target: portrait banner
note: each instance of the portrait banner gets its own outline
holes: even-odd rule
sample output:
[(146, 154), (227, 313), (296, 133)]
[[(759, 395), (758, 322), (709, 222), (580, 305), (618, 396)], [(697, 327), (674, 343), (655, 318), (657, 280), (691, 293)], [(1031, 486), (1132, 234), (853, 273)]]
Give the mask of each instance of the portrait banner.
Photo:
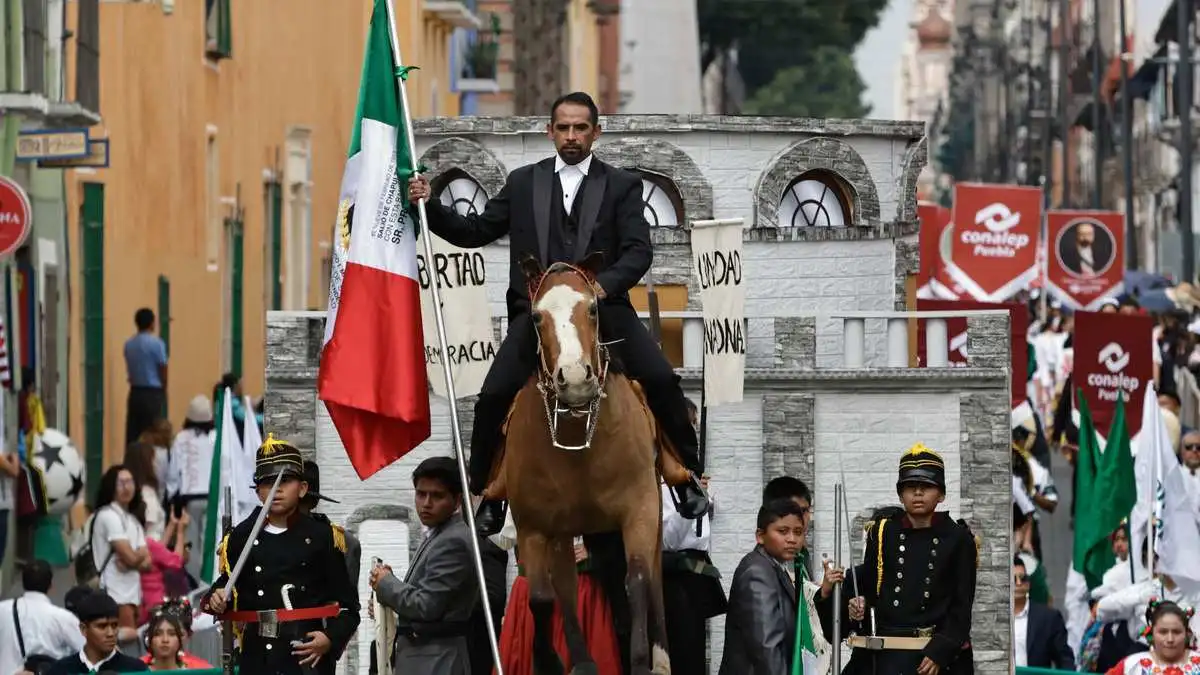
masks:
[(1146, 316), (1114, 313), (1076, 312), (1073, 340), (1074, 353), (1072, 375), (1073, 386), (1082, 390), (1092, 414), (1096, 430), (1106, 436), (1113, 418), (1118, 397), (1123, 395), (1126, 408), (1126, 420), (1132, 437), (1138, 433), (1142, 423), (1140, 409), (1146, 385), (1153, 377), (1153, 318)]
[(950, 277), (945, 262), (952, 234), (950, 209), (928, 202), (919, 202), (918, 207), (920, 260), (917, 295), (918, 299), (931, 299), (952, 300), (958, 298), (960, 289)]
[(432, 266), (427, 263), (422, 247), (417, 257), (425, 346), (427, 374), (433, 394), (444, 398), (447, 394), (430, 285), (431, 278), (437, 281), (442, 301), (442, 310), (447, 335), (448, 359), (451, 365), (456, 397), (463, 398), (478, 394), (495, 357), (497, 348), (486, 288), (487, 268), (482, 249), (461, 249), (426, 231), (422, 231), (420, 236), (432, 236), (434, 259)]
[(1047, 218), (1047, 239), (1048, 245), (1047, 286), (1063, 302), (1073, 309), (1098, 310), (1104, 300), (1122, 293), (1124, 284), (1124, 213), (1104, 211), (1050, 211)]
[(742, 247), (743, 219), (692, 222), (691, 238), (694, 271), (700, 291), (704, 329), (703, 342), (705, 404), (709, 406), (741, 402), (743, 397), (746, 350), (745, 279), (743, 274)]
[[(1008, 310), (1010, 319), (1011, 381), (1011, 404), (1014, 409), (1027, 399), (1026, 387), (1028, 362), (1027, 339), (1029, 320), (1028, 312), (1024, 305), (1017, 303), (985, 303), (968, 300), (947, 301), (917, 299), (917, 311), (955, 311)], [(946, 318), (948, 342), (948, 359), (950, 367), (965, 367), (969, 365), (967, 316)], [(917, 350), (919, 367), (927, 367), (926, 346), (926, 319), (918, 319)]]
[(949, 257), (946, 261), (946, 267), (952, 279), (966, 290), (970, 297), (981, 302), (1001, 302), (1016, 295), (1038, 276), (1037, 251), (1041, 227), (1042, 191), (1038, 188), (1022, 186), (958, 183), (955, 188), (952, 224), (953, 231)]

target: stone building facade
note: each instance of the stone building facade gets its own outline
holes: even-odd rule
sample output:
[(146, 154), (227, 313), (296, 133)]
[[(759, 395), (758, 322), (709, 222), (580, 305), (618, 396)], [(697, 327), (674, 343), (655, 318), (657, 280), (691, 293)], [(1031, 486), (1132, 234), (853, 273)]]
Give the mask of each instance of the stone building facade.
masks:
[[(852, 517), (881, 504), (895, 503), (895, 472), (900, 453), (918, 440), (941, 451), (947, 460), (948, 509), (969, 521), (982, 538), (973, 643), (980, 672), (999, 675), (1010, 668), (1009, 346), (1006, 314), (983, 314), (969, 318), (969, 367), (948, 369), (887, 368), (886, 320), (905, 308), (908, 285), (917, 268), (915, 180), (926, 160), (921, 123), (678, 116), (620, 116), (603, 119), (605, 132), (594, 150), (599, 159), (641, 173), (656, 255), (649, 279), (662, 289), (677, 288), (681, 316), (700, 308), (690, 272), (690, 222), (713, 218), (745, 218), (744, 256), (749, 343), (744, 401), (708, 410), (707, 466), (716, 500), (712, 556), (728, 582), (740, 557), (754, 545), (754, 521), (763, 483), (785, 472), (803, 479), (816, 493), (813, 541), (817, 553), (833, 556), (833, 483), (844, 482)], [(411, 514), (411, 471), (422, 458), (453, 451), (446, 400), (433, 398), (433, 435), (413, 453), (365, 482), (356, 477), (314, 388), (325, 317), (318, 313), (279, 313), (268, 315), (266, 428), (313, 453), (323, 468), (323, 484), (342, 504), (329, 504), (326, 512), (361, 535), (364, 560), (377, 555), (403, 569), (419, 540), (419, 524)], [(479, 210), (512, 169), (551, 155), (543, 118), (460, 118), (417, 121), (418, 151), (444, 201)], [(493, 316), (502, 317), (507, 241), (485, 247)], [(843, 323), (849, 315), (866, 318), (865, 368), (846, 367)], [(348, 650), (346, 672), (365, 672), (368, 638)], [(718, 664), (723, 647), (723, 618), (712, 621), (710, 656)], [(700, 401), (700, 370), (681, 367), (685, 390)], [(473, 401), (457, 402), (464, 439), (469, 437)], [(856, 524), (842, 558), (862, 555)], [(368, 592), (364, 575), (359, 584), (365, 601)], [(366, 618), (359, 635), (371, 635)]]

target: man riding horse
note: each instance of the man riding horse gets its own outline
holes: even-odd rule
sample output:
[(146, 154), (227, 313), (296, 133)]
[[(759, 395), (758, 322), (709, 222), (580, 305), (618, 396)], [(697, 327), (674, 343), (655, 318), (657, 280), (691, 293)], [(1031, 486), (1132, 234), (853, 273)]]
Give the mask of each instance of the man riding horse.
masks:
[[(606, 258), (595, 279), (600, 290), (599, 319), (603, 338), (631, 376), (642, 384), (651, 412), (692, 476), (690, 481), (677, 488), (677, 509), (686, 518), (698, 518), (709, 504), (696, 476), (700, 473), (697, 435), (691, 424), (680, 380), (634, 310), (628, 294), (651, 267), (653, 252), (643, 206), (641, 177), (596, 159), (590, 152), (600, 132), (598, 107), (587, 93), (576, 92), (560, 97), (552, 106), (547, 132), (556, 146), (557, 156), (511, 171), (501, 192), (489, 200), (482, 214), (463, 215), (435, 200), (427, 202), (429, 229), (450, 243), (463, 248), (482, 247), (508, 235), (510, 239), (510, 284), (507, 294), (509, 329), (484, 382), (475, 408), (470, 459), (470, 491), (480, 496), (486, 488), (506, 417), (514, 399), (538, 368), (538, 337), (531, 317), (526, 275), (520, 263), (531, 256), (544, 266), (583, 260), (588, 254), (602, 252)], [(476, 518), (480, 535), (491, 536), (504, 526), (505, 502), (486, 499), (481, 502)], [(414, 176), (409, 183), (410, 200), (431, 199), (430, 184), (424, 176)]]

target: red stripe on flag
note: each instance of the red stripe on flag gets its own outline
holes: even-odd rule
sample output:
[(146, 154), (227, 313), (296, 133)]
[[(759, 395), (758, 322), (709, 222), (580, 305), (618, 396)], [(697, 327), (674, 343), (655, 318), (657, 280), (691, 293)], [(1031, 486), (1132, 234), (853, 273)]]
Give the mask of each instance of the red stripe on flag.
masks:
[(318, 380), (319, 397), (325, 403), (351, 462), (360, 478), (364, 480), (402, 457), (430, 436), (431, 426), (419, 287), (417, 281), (401, 275), (352, 263), (346, 265), (334, 331), (322, 354)]

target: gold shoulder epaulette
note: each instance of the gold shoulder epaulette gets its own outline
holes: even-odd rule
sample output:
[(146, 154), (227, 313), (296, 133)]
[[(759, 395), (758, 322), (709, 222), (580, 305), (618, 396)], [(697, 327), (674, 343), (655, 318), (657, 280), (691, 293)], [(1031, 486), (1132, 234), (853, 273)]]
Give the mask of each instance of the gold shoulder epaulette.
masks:
[(231, 571), (228, 561), (228, 551), (229, 535), (227, 532), (223, 537), (218, 547), (218, 555), (219, 573), (229, 574)]
[(981, 545), (982, 541), (980, 535), (974, 535), (975, 555), (975, 565), (978, 570), (980, 563), (980, 557)]
[(331, 523), (331, 527), (334, 546), (343, 554), (347, 552), (347, 546), (344, 527)]

